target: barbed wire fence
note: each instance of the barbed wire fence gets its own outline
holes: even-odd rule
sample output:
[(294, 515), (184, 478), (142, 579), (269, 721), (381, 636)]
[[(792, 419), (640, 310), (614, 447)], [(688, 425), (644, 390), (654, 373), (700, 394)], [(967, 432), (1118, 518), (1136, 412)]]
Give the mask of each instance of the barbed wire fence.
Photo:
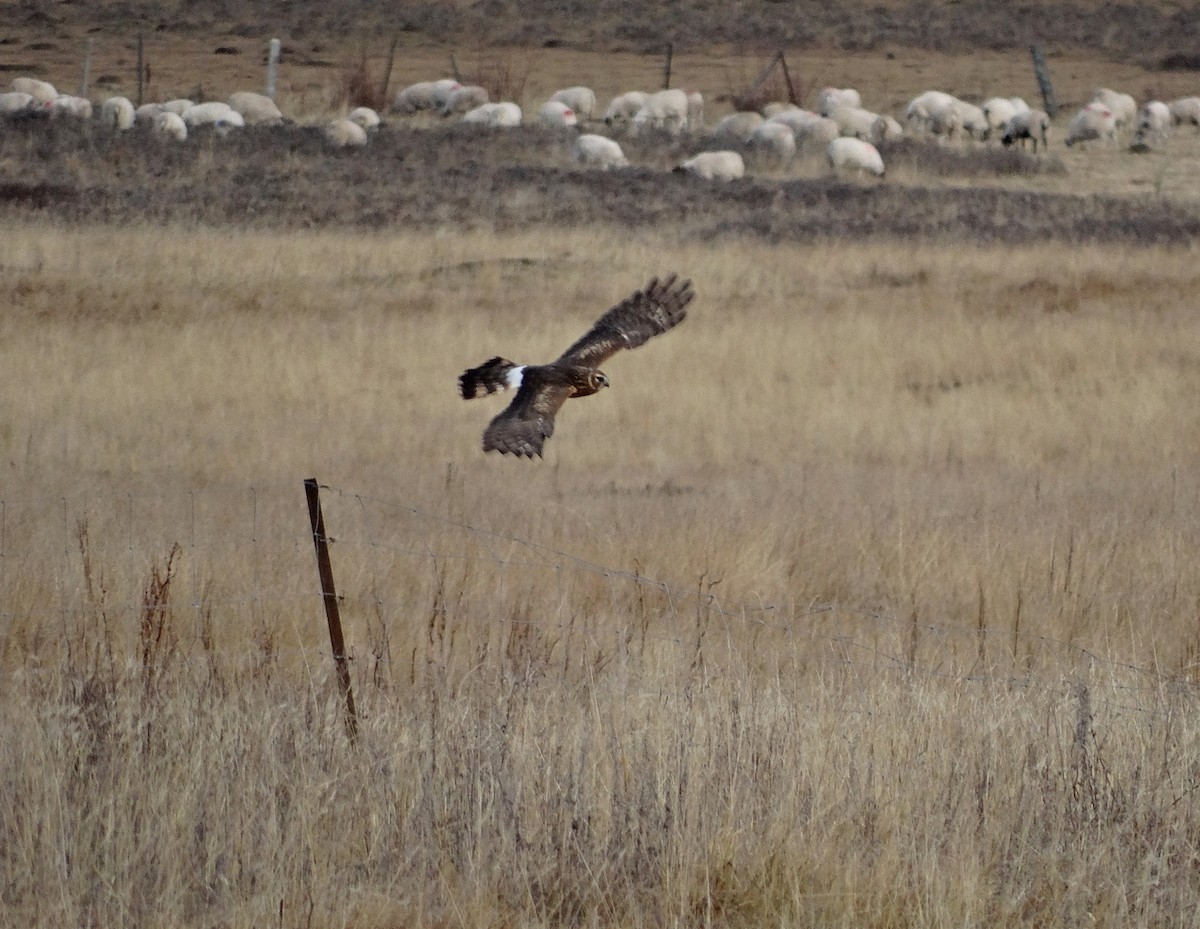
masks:
[[(431, 673), (448, 674), (501, 655), (510, 673), (580, 675), (592, 687), (631, 688), (653, 696), (662, 669), (670, 664), (712, 677), (763, 667), (780, 676), (816, 668), (870, 680), (885, 675), (967, 686), (1067, 691), (1087, 685), (1093, 702), (1120, 712), (1156, 714), (1165, 694), (1195, 698), (1193, 681), (1039, 632), (947, 618), (902, 615), (870, 605), (784, 598), (747, 600), (718, 594), (711, 578), (688, 582), (649, 576), (635, 566), (602, 564), (583, 555), (449, 513), (309, 481), (303, 488), (279, 485), (0, 500), (0, 668), (32, 675), (52, 675), (62, 661), (103, 652), (98, 642), (139, 665), (149, 681), (171, 671), (209, 668), (216, 662), (241, 673), (294, 664), (330, 690), (335, 682), (350, 726), (356, 721), (353, 688), (384, 688)], [(331, 604), (337, 613), (341, 645), (325, 636)], [(326, 511), (318, 534), (313, 502)], [(639, 675), (607, 673), (637, 665)], [(323, 545), (328, 563), (318, 571)]]

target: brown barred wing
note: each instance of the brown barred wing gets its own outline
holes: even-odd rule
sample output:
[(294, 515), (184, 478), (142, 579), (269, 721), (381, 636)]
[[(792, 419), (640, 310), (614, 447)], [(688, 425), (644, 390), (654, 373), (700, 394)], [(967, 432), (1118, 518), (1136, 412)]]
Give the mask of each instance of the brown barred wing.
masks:
[(633, 349), (643, 344), (652, 337), (663, 333), (677, 325), (686, 317), (686, 309), (695, 294), (690, 280), (680, 281), (676, 273), (662, 280), (654, 278), (642, 289), (632, 294), (601, 316), (587, 333), (564, 352), (555, 363), (567, 363), (595, 368), (621, 349)]
[(558, 378), (547, 378), (546, 374), (534, 367), (525, 370), (520, 389), (508, 407), (494, 418), (484, 432), (482, 445), (485, 452), (494, 450), (506, 454), (528, 457), (541, 456), (545, 442), (553, 433), (555, 416), (570, 394), (570, 386)]

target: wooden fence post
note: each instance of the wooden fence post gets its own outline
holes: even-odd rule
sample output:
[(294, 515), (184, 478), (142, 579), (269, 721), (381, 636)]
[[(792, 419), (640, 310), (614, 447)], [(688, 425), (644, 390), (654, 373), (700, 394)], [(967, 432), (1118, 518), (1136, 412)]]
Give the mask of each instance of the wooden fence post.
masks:
[(90, 74), (93, 46), (93, 40), (90, 36), (86, 41), (79, 96), (87, 98), (88, 94), (90, 81)]
[(268, 98), (275, 100), (278, 66), (281, 50), (281, 41), (277, 38), (271, 38), (269, 45), (265, 91)]
[(1052, 118), (1057, 115), (1058, 109), (1048, 69), (1040, 45), (1030, 45), (1030, 52), (1036, 77), (1043, 100), (1043, 109)]
[(137, 57), (136, 61), (137, 73), (137, 96), (135, 106), (140, 107), (144, 101), (144, 78), (145, 74), (144, 65), (144, 39), (143, 35), (139, 34), (137, 40)]
[(673, 51), (673, 43), (668, 43), (666, 50), (663, 84), (663, 89), (670, 89), (672, 67)]
[(328, 548), (328, 538), (326, 534), (319, 496), (319, 484), (314, 477), (304, 481), (322, 595), (336, 670), (339, 689), (345, 704), (344, 720), (348, 735), (352, 743), (356, 741), (358, 725), (356, 709), (352, 691), (348, 663)]

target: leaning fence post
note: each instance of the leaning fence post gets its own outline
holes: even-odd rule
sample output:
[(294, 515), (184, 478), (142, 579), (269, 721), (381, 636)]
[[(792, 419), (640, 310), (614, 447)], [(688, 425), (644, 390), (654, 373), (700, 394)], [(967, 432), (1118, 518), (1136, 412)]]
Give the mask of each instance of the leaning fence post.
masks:
[(269, 45), (266, 79), (266, 96), (273, 100), (275, 99), (278, 66), (281, 50), (281, 41), (277, 38), (271, 38)]
[(1035, 75), (1043, 100), (1043, 108), (1048, 115), (1053, 118), (1057, 115), (1058, 106), (1055, 100), (1054, 93), (1048, 69), (1040, 45), (1030, 45), (1030, 51)]
[(317, 561), (319, 577), (333, 655), (335, 662), (339, 689), (345, 704), (344, 720), (349, 738), (353, 743), (357, 736), (357, 715), (353, 696), (346, 652), (328, 548), (328, 544), (319, 497), (319, 486), (316, 478), (308, 478), (304, 482)]

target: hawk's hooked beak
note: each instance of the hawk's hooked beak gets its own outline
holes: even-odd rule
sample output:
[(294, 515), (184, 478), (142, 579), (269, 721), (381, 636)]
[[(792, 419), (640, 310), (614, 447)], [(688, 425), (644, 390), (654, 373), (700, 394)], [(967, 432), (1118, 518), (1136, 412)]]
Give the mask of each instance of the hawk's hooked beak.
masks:
[(611, 386), (610, 385), (609, 381), (605, 374), (598, 372), (596, 374), (596, 380), (598, 387), (602, 388)]

